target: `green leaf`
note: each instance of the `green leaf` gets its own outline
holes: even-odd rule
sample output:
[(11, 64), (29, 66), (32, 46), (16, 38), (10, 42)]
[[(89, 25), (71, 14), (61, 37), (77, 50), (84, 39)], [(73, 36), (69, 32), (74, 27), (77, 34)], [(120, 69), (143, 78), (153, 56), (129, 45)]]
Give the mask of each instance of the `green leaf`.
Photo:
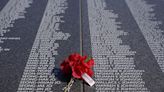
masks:
[(89, 56), (84, 62), (86, 63), (91, 59), (93, 58)]

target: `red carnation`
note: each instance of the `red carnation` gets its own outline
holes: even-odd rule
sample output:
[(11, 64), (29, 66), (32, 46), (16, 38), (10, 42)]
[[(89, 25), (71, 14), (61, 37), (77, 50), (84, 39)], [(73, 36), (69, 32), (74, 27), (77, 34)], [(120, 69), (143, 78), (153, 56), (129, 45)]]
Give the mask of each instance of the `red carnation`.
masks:
[(86, 56), (82, 56), (76, 53), (72, 54), (65, 60), (64, 61), (61, 65), (61, 69), (63, 72), (64, 73), (67, 75), (71, 73), (72, 71), (72, 75), (75, 79), (76, 78), (82, 79), (82, 74), (86, 73), (90, 76), (93, 76), (93, 72), (91, 68), (92, 68), (94, 64), (94, 60), (92, 59), (88, 59), (88, 57)]
[(71, 68), (69, 64), (69, 60), (67, 59), (65, 60), (64, 61), (61, 65), (60, 64), (61, 70), (62, 70), (64, 74), (68, 75), (71, 74)]

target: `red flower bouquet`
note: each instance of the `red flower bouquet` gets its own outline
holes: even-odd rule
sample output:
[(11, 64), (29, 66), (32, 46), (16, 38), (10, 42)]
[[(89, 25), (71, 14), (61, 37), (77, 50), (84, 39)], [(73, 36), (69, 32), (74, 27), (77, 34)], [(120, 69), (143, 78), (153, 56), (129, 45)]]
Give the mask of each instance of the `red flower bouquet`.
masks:
[[(62, 64), (61, 63), (61, 67), (60, 65), (62, 71), (66, 76), (71, 74), (73, 78), (85, 80), (86, 82), (90, 82), (89, 81), (89, 80), (87, 81), (88, 77), (89, 77), (89, 78), (93, 76), (94, 72), (93, 73), (92, 68), (94, 64), (94, 60), (92, 58), (85, 56), (81, 56), (80, 54), (74, 53), (75, 54), (71, 54), (68, 58), (66, 58)], [(67, 88), (67, 90), (71, 88), (65, 87), (66, 90)], [(68, 86), (70, 86), (69, 83)]]

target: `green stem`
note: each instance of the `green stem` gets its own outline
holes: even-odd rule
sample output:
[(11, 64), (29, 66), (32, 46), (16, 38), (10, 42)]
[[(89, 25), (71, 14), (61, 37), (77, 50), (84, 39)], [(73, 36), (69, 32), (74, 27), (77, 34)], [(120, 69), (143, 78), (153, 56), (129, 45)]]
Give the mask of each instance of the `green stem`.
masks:
[(74, 78), (71, 78), (71, 79), (67, 86), (63, 88), (64, 92), (69, 92), (71, 87), (72, 87), (72, 86), (74, 82)]

